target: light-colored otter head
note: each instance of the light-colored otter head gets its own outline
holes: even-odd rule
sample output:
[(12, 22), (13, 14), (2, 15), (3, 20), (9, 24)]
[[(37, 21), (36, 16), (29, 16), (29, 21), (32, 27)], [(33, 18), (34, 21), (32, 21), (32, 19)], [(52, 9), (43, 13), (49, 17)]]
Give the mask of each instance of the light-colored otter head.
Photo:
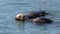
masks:
[(24, 20), (24, 14), (19, 14), (17, 15), (16, 16), (16, 20)]

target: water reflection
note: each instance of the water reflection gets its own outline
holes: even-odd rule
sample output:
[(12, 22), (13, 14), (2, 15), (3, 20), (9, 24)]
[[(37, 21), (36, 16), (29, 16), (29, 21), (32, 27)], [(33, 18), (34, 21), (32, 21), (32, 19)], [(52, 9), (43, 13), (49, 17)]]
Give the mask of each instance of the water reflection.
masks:
[(24, 21), (16, 21), (16, 23), (19, 28), (20, 32), (22, 32), (23, 33), (25, 28), (24, 27), (24, 23), (25, 25)]

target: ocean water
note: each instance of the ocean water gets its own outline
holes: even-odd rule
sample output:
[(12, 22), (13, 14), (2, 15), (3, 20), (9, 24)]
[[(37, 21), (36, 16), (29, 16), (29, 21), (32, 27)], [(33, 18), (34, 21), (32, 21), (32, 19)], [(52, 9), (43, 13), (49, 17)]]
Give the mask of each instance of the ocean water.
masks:
[[(0, 0), (0, 34), (60, 34), (60, 0)], [(28, 11), (39, 11), (40, 10), (45, 10), (45, 12), (47, 12), (51, 14), (52, 15), (47, 15), (46, 18), (49, 18), (53, 20), (55, 22), (51, 22), (53, 23), (51, 24), (37, 25), (31, 22), (27, 21), (24, 22), (20, 21), (15, 21), (15, 16), (20, 13), (26, 14)]]

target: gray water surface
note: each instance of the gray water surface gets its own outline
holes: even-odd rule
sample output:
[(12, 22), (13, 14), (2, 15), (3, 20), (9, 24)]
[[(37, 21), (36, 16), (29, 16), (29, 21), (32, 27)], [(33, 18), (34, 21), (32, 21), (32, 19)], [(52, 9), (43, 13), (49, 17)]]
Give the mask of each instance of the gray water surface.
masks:
[[(60, 34), (60, 0), (0, 0), (0, 34)], [(26, 14), (28, 11), (38, 11), (39, 10), (44, 10), (49, 13), (50, 13), (52, 14), (45, 17), (48, 18), (49, 18), (53, 20), (54, 22), (52, 24), (38, 25), (34, 24), (34, 23), (27, 21), (24, 22), (20, 21), (21, 22), (15, 21), (15, 16), (20, 13)]]

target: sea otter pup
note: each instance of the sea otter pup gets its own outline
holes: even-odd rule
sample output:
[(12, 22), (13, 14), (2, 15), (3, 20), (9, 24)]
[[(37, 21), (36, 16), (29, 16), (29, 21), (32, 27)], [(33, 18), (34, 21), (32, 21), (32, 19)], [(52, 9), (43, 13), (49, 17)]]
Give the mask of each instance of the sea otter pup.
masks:
[(43, 16), (48, 15), (49, 14), (43, 11), (38, 11), (36, 12), (28, 12), (28, 14), (24, 15), (25, 14), (20, 14), (16, 15), (16, 18), (14, 19), (19, 20), (23, 20), (27, 19), (25, 20), (32, 19)]
[(51, 23), (53, 21), (47, 18), (35, 18), (30, 20), (33, 21), (31, 22), (38, 24), (42, 24)]

